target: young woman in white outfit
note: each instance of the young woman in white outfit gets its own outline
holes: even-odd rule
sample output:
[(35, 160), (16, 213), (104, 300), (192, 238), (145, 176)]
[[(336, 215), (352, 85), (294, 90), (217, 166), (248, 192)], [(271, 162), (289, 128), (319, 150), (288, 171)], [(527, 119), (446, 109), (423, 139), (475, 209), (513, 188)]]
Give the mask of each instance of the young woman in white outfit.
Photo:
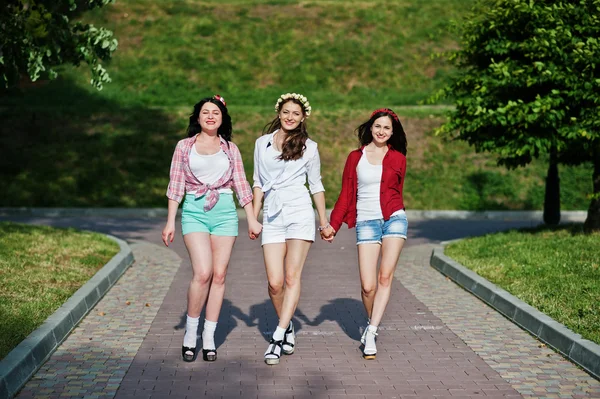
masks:
[[(299, 300), (301, 273), (311, 244), (315, 238), (315, 219), (311, 199), (311, 194), (318, 214), (321, 231), (329, 225), (326, 217), (324, 190), (320, 173), (320, 159), (316, 142), (308, 138), (304, 120), (310, 115), (311, 107), (306, 97), (295, 93), (281, 95), (275, 106), (277, 117), (265, 127), (264, 134), (255, 142), (254, 167), (253, 204), (255, 215), (258, 215), (264, 199), (263, 217), (262, 246), (268, 281), (268, 292), (280, 320), (264, 356), (266, 364), (278, 364), (282, 353), (289, 355), (295, 351), (295, 334), (292, 318)], [(308, 191), (305, 185), (308, 180)]]

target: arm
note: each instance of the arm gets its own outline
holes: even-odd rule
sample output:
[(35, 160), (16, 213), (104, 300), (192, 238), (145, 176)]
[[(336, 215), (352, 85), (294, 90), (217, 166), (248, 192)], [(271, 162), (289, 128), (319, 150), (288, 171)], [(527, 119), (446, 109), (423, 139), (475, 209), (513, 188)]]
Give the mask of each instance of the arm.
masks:
[(238, 148), (235, 144), (230, 143), (232, 152), (234, 159), (233, 184), (239, 202), (245, 211), (248, 223), (248, 237), (253, 240), (258, 237), (262, 230), (262, 225), (257, 220), (256, 216), (253, 211), (252, 205), (253, 201), (253, 197), (251, 189), (246, 177), (242, 159)]
[(162, 232), (162, 240), (167, 247), (169, 246), (169, 243), (173, 242), (175, 233), (175, 222), (177, 211), (179, 204), (177, 201), (170, 199), (168, 201), (168, 211), (167, 222)]
[(324, 227), (329, 224), (326, 213), (325, 200), (325, 196), (323, 191), (313, 194), (313, 198), (319, 219), (319, 223), (320, 227)]
[(342, 177), (342, 187), (340, 193), (332, 211), (330, 216), (331, 224), (335, 234), (340, 229), (344, 219), (348, 210), (348, 193), (351, 188), (348, 183), (350, 179), (352, 172), (351, 159), (351, 155), (349, 155), (346, 161)]
[[(307, 177), (311, 194), (318, 214), (321, 237), (328, 240), (333, 237), (331, 233), (330, 235), (329, 224), (326, 213), (326, 205), (324, 191), (325, 191), (323, 186), (320, 171), (320, 158), (318, 148), (315, 148), (315, 153), (309, 161), (307, 165)], [(325, 231), (328, 234), (324, 234)]]
[(262, 202), (264, 195), (262, 190), (262, 186), (260, 181), (259, 164), (259, 158), (258, 139), (255, 144), (254, 155), (253, 185), (253, 213), (257, 219), (262, 206)]
[(253, 204), (254, 203), (250, 202), (244, 206), (244, 209), (248, 223), (248, 235), (251, 240), (255, 240), (260, 234), (262, 230), (262, 224), (258, 221), (256, 216), (253, 210)]
[(255, 216), (257, 219), (262, 206), (262, 202), (264, 195), (263, 190), (259, 187), (254, 187), (253, 192), (253, 212)]
[(168, 212), (167, 221), (162, 233), (162, 239), (165, 245), (168, 246), (170, 242), (173, 242), (175, 233), (175, 220), (179, 203), (182, 200), (185, 193), (185, 175), (183, 169), (183, 159), (180, 145), (179, 143), (176, 147), (174, 152), (170, 169), (170, 180), (166, 195), (168, 198)]

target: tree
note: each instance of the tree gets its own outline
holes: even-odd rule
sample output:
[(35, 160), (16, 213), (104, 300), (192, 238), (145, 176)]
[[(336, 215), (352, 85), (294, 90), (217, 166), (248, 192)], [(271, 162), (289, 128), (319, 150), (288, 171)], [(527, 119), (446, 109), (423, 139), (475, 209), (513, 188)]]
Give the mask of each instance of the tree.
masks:
[[(449, 113), (449, 119), (437, 133), (467, 141), (478, 151), (489, 151), (499, 154), (499, 164), (511, 168), (527, 165), (534, 158), (550, 153), (551, 161), (574, 165), (591, 162), (593, 166), (593, 192), (585, 226), (586, 232), (600, 229), (600, 0), (551, 1), (547, 0), (496, 0), (479, 2), (470, 19), (463, 23), (460, 49), (449, 53), (449, 60), (457, 66), (458, 71), (449, 84), (432, 98), (433, 101), (443, 98), (453, 98), (457, 107)], [(547, 197), (552, 198), (552, 192), (558, 193), (558, 175), (551, 162), (548, 181), (555, 186), (547, 188)]]
[(55, 67), (68, 62), (78, 67), (83, 61), (89, 65), (91, 72), (91, 84), (100, 90), (104, 82), (110, 82), (110, 77), (100, 61), (110, 59), (117, 46), (117, 40), (113, 38), (113, 33), (103, 28), (98, 28), (92, 25), (72, 21), (73, 17), (85, 10), (101, 7), (114, 0), (3, 0), (3, 10), (0, 16), (0, 87), (8, 88), (17, 85), (22, 75), (26, 75), (34, 82), (45, 73), (50, 78), (54, 79), (57, 75)]

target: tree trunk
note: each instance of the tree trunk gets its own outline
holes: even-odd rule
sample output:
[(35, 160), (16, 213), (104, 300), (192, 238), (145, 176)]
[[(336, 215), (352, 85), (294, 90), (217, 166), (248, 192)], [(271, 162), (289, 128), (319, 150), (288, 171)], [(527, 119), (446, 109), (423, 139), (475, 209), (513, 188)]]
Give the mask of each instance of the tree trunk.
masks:
[(593, 157), (593, 163), (594, 167), (593, 176), (593, 193), (586, 220), (584, 224), (584, 231), (587, 233), (596, 232), (600, 232), (600, 148), (597, 147)]
[(558, 167), (557, 154), (556, 147), (553, 145), (550, 152), (549, 168), (546, 180), (545, 197), (543, 215), (544, 223), (548, 225), (558, 225), (560, 221), (560, 189)]

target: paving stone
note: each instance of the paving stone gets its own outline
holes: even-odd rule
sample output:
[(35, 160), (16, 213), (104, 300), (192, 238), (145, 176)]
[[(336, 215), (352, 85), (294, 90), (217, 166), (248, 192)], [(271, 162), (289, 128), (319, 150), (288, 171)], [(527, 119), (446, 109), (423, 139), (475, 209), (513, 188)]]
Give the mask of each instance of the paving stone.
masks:
[(216, 335), (219, 359), (213, 363), (202, 362), (184, 363), (179, 357), (185, 322), (186, 292), (191, 274), (188, 257), (180, 235), (168, 250), (157, 246), (164, 220), (140, 219), (66, 218), (37, 219), (37, 223), (68, 225), (106, 232), (137, 243), (133, 244), (136, 262), (82, 322), (22, 391), (20, 397), (131, 397), (356, 398), (392, 397), (405, 398), (517, 397), (600, 397), (598, 382), (549, 349), (542, 347), (526, 333), (469, 294), (458, 288), (429, 266), (430, 250), (440, 241), (490, 232), (506, 227), (531, 225), (527, 222), (423, 220), (410, 222), (408, 243), (402, 254), (392, 289), (392, 297), (378, 337), (378, 358), (373, 361), (362, 360), (358, 339), (366, 321), (360, 297), (354, 230), (342, 229), (332, 245), (319, 241), (311, 248), (303, 276), (303, 291), (294, 320), (298, 336), (297, 351), (293, 356), (284, 356), (278, 366), (266, 366), (261, 358), (278, 320), (268, 297), (260, 244), (247, 240), (242, 222), (228, 273), (225, 299)]
[[(106, 397), (113, 397), (143, 340), (157, 312), (161, 301), (168, 289), (181, 260), (175, 253), (153, 244), (141, 243), (130, 243), (136, 261), (124, 274), (121, 278), (81, 322), (21, 391), (17, 397), (28, 397), (40, 394), (54, 394), (71, 397), (95, 397), (100, 394)], [(144, 306), (153, 302), (156, 306)], [(82, 379), (89, 381), (84, 386)]]
[(590, 398), (600, 398), (600, 382), (599, 382), (508, 320), (493, 309), (446, 278), (429, 265), (427, 257), (436, 246), (431, 244), (410, 247), (411, 258), (396, 270), (396, 277), (447, 326), (505, 380), (524, 397), (548, 397), (549, 392), (554, 392), (561, 397), (572, 398), (579, 396)]

